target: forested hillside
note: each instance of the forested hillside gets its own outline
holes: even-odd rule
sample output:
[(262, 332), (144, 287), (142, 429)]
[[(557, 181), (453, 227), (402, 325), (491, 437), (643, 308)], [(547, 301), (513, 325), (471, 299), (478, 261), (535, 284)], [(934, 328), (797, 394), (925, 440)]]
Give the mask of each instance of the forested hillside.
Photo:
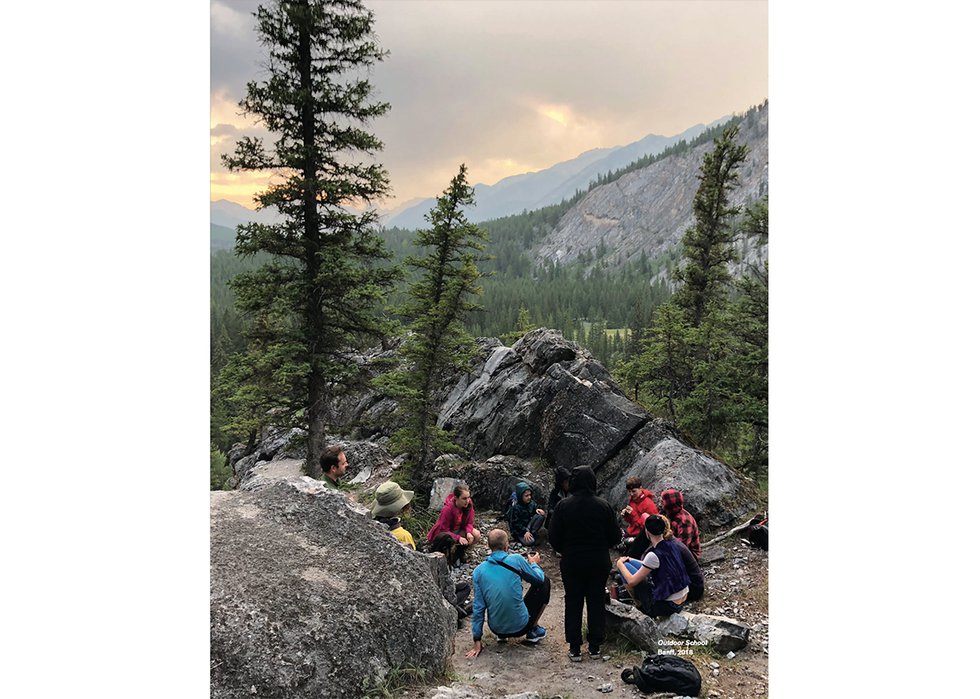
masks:
[[(566, 337), (587, 347), (599, 361), (616, 374), (637, 400), (643, 401), (650, 358), (640, 361), (644, 350), (648, 350), (658, 309), (671, 298), (683, 252), (678, 233), (672, 245), (659, 247), (660, 253), (652, 257), (635, 238), (599, 235), (591, 243), (580, 239), (567, 245), (568, 255), (541, 255), (543, 244), (554, 246), (560, 227), (586, 198), (598, 196), (604, 191), (616, 191), (621, 180), (657, 169), (659, 178), (675, 162), (690, 170), (692, 159), (699, 163), (727, 127), (758, 124), (758, 116), (764, 105), (708, 130), (690, 143), (680, 142), (656, 156), (644, 157), (620, 169), (600, 176), (586, 191), (552, 206), (479, 224), (488, 233), (487, 258), (479, 267), (487, 276), (479, 281), (483, 291), (478, 301), (479, 309), (465, 316), (465, 329), (475, 336), (498, 337), (508, 344), (530, 329), (543, 326), (560, 330)], [(233, 354), (245, 350), (242, 318), (227, 282), (237, 274), (257, 268), (270, 257), (238, 258), (229, 250), (212, 252), (211, 317), (213, 376), (219, 372)], [(745, 227), (736, 228), (732, 246), (742, 252), (726, 262), (731, 271), (746, 257), (757, 271), (766, 253), (767, 235), (750, 238), (740, 233)], [(419, 252), (413, 245), (415, 231), (391, 227), (380, 233), (397, 266)], [(413, 319), (399, 317), (395, 309), (405, 303), (407, 290), (418, 278), (409, 271), (386, 298), (387, 316), (406, 324)], [(654, 410), (676, 420), (676, 405), (663, 404), (651, 393), (645, 402)], [(693, 223), (693, 189), (689, 190), (683, 212), (671, 211), (671, 215)], [(746, 286), (732, 284), (727, 294), (734, 303), (746, 296)], [(752, 451), (756, 463), (763, 445), (755, 443), (735, 451)], [(646, 204), (635, 199), (627, 203), (633, 209), (642, 209)], [(214, 435), (214, 443), (228, 447), (227, 440)], [(215, 231), (226, 238), (225, 232), (212, 225), (212, 248)]]

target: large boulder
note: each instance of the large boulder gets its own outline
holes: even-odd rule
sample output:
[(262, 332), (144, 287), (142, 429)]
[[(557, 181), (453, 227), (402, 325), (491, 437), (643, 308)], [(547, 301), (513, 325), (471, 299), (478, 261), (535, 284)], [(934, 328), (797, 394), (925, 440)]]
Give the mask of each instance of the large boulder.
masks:
[(749, 627), (733, 619), (713, 615), (682, 612), (655, 619), (648, 616), (633, 605), (613, 600), (605, 604), (605, 616), (609, 628), (625, 637), (642, 650), (649, 652), (656, 652), (665, 648), (710, 646), (714, 651), (723, 654), (744, 648), (748, 642), (750, 631)]
[(457, 615), (444, 598), (444, 582), (436, 583), (426, 556), (403, 547), (381, 526), (355, 511), (344, 495), (324, 489), (316, 480), (302, 478), (293, 482), (280, 481), (254, 490), (211, 493), (211, 692), (212, 698), (321, 696), (332, 697), (359, 695), (363, 688), (381, 683), (393, 669), (411, 666), (441, 673), (452, 654)]
[(668, 488), (675, 488), (683, 492), (686, 509), (692, 513), (701, 527), (716, 528), (729, 525), (758, 507), (752, 496), (752, 486), (723, 463), (683, 443), (669, 424), (661, 420), (653, 420), (635, 434), (627, 446), (601, 468), (598, 475), (600, 493), (619, 511), (627, 502), (626, 480), (632, 476), (640, 477), (644, 487), (652, 491), (658, 498), (661, 491)]
[(495, 347), (478, 375), (464, 387), (460, 384), (443, 406), (437, 423), (454, 430), (458, 441), (475, 458), (486, 459), (498, 453), (526, 458), (545, 457), (553, 467), (563, 466), (570, 469), (583, 463), (597, 468), (614, 455), (649, 418), (642, 408), (626, 399), (612, 381), (607, 371), (582, 347), (565, 339), (558, 331), (540, 328), (525, 335), (511, 348)]

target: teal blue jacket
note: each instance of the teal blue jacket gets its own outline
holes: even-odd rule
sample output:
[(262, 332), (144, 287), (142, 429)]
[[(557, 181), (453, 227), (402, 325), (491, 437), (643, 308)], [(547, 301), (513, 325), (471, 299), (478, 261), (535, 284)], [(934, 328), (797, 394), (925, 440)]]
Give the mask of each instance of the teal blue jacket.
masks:
[(485, 615), (491, 631), (503, 634), (513, 634), (523, 629), (529, 621), (527, 609), (523, 601), (522, 579), (519, 575), (491, 561), (501, 560), (513, 568), (524, 572), (532, 578), (543, 583), (545, 578), (543, 570), (536, 564), (529, 563), (523, 556), (502, 551), (495, 551), (473, 571), (472, 636), (474, 641), (482, 639)]

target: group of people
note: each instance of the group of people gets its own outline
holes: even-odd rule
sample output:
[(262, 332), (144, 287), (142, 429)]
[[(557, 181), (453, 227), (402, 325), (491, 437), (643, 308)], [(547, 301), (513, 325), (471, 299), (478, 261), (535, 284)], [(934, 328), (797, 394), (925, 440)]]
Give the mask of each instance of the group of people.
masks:
[[(565, 592), (564, 629), (569, 658), (574, 662), (582, 660), (582, 618), (585, 611), (587, 622), (585, 639), (590, 657), (599, 658), (605, 633), (605, 598), (631, 599), (649, 616), (664, 616), (680, 611), (685, 603), (697, 601), (704, 595), (704, 579), (697, 561), (700, 555), (700, 536), (696, 520), (684, 507), (683, 493), (673, 488), (661, 491), (659, 505), (637, 476), (627, 479), (628, 503), (618, 514), (597, 492), (596, 475), (588, 465), (569, 470), (558, 468), (546, 511), (538, 506), (526, 481), (517, 483), (506, 514), (509, 531), (493, 528), (486, 537), (490, 555), (474, 569), (472, 577), (472, 648), (466, 655), (473, 658), (482, 652), (485, 623), (501, 643), (512, 637), (524, 637), (524, 643), (537, 644), (548, 632), (537, 623), (550, 600), (551, 584), (540, 565), (540, 553), (533, 550), (526, 555), (510, 552), (511, 541), (530, 547), (542, 544), (546, 538), (559, 557), (559, 568)], [(482, 534), (475, 526), (475, 514), (469, 486), (459, 482), (445, 499), (438, 519), (426, 535), (430, 550), (445, 554), (450, 565), (465, 561), (467, 552), (482, 541)], [(414, 493), (389, 480), (378, 486), (370, 513), (407, 547), (417, 548), (412, 535), (402, 527), (401, 518), (409, 514)], [(343, 454), (328, 449), (320, 459), (327, 480), (342, 476), (347, 464)], [(612, 563), (609, 555), (612, 548), (626, 554)], [(522, 582), (530, 583), (524, 594)]]

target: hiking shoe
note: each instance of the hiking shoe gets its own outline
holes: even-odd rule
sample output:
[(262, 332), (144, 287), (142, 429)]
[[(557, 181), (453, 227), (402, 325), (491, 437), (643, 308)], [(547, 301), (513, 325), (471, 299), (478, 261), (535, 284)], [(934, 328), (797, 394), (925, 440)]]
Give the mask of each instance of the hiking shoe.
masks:
[(526, 641), (533, 643), (537, 643), (546, 636), (546, 631), (543, 627), (539, 626), (534, 626), (531, 630), (526, 636)]
[(582, 660), (580, 647), (571, 646), (569, 651), (568, 656), (571, 662), (581, 662)]

